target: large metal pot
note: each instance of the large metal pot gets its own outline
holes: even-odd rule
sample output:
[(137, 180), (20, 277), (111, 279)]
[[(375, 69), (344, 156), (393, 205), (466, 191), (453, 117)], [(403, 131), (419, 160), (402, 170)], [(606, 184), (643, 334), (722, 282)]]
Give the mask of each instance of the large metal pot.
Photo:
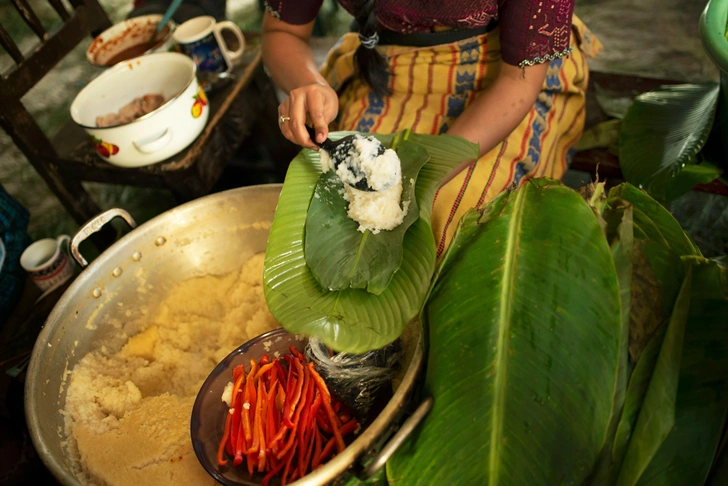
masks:
[[(240, 267), (252, 255), (265, 250), (270, 226), (274, 216), (281, 185), (265, 185), (236, 189), (202, 198), (169, 211), (136, 228), (113, 245), (83, 270), (54, 308), (34, 347), (28, 370), (25, 394), (25, 409), (32, 440), (42, 459), (58, 480), (67, 485), (79, 485), (74, 466), (68, 460), (64, 444), (66, 440), (62, 411), (65, 403), (66, 380), (76, 364), (89, 352), (103, 345), (111, 351), (121, 348), (118, 329), (134, 321), (135, 313), (148, 302), (158, 301), (171, 283), (203, 274), (221, 274)], [(413, 325), (414, 351), (406, 357), (405, 372), (391, 401), (377, 419), (341, 454), (325, 465), (296, 483), (302, 485), (324, 484), (337, 477), (380, 441), (400, 416), (422, 362), (423, 353), (419, 325)], [(355, 467), (359, 474), (368, 475), (383, 464), (396, 447), (429, 409), (430, 401), (420, 406), (367, 469)], [(123, 210), (110, 210), (86, 224), (74, 237), (75, 256), (83, 266), (86, 262), (77, 250), (78, 243), (115, 217), (120, 216), (133, 226), (133, 221)], [(136, 330), (123, 328), (129, 335)], [(138, 292), (140, 284), (146, 291)]]

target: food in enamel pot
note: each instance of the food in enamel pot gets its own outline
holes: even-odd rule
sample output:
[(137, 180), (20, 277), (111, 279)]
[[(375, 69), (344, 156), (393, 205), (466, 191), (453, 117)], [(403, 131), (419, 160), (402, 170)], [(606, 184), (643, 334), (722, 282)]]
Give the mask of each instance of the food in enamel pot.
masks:
[[(369, 136), (355, 135), (353, 143), (344, 160), (335, 168), (330, 156), (325, 150), (321, 150), (321, 164), (323, 173), (333, 169), (344, 184), (344, 197), (349, 203), (348, 216), (359, 223), (359, 231), (363, 232), (369, 229), (374, 235), (383, 230), (392, 230), (402, 223), (408, 211), (409, 202), (401, 203), (402, 187), (402, 177), (400, 160), (395, 151), (391, 149), (385, 149), (379, 141)], [(365, 178), (372, 191), (364, 191), (351, 187)]]
[(96, 123), (98, 127), (108, 127), (120, 125), (128, 123), (149, 113), (155, 110), (164, 104), (165, 100), (163, 94), (148, 94), (137, 98), (120, 109), (118, 113), (110, 113), (106, 115), (96, 117)]
[[(64, 410), (70, 462), (78, 467), (85, 483), (102, 485), (216, 485), (198, 462), (190, 440), (190, 417), (195, 398), (203, 382), (219, 361), (243, 342), (279, 326), (268, 311), (262, 289), (263, 254), (252, 257), (240, 270), (221, 276), (202, 276), (177, 283), (156, 308), (150, 308), (139, 333), (133, 334), (120, 350), (108, 350), (103, 347), (86, 355), (72, 371)], [(132, 323), (125, 323), (118, 332), (123, 332)]]

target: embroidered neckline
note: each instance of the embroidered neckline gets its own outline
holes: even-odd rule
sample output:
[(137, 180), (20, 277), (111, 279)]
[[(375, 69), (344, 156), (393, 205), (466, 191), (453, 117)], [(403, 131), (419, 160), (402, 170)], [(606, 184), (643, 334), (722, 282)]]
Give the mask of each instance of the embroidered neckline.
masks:
[(531, 60), (524, 60), (519, 63), (518, 68), (524, 68), (527, 66), (531, 66), (545, 62), (550, 61), (567, 56), (574, 50), (571, 46), (566, 49), (560, 52), (546, 55), (542, 57), (537, 57)]
[(269, 2), (266, 0), (264, 3), (265, 10), (272, 16), (276, 19), (279, 20), (281, 19), (280, 14), (277, 10), (270, 6)]

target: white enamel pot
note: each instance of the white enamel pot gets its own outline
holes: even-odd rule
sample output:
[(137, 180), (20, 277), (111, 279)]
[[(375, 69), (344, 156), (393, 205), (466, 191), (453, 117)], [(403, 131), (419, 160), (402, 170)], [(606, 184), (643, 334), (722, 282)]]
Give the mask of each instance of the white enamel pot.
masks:
[[(164, 160), (182, 151), (196, 139), (205, 127), (210, 110), (207, 98), (196, 78), (196, 64), (189, 58), (179, 53), (165, 52), (145, 55), (113, 66), (91, 81), (76, 97), (71, 106), (72, 120), (83, 128), (94, 141), (94, 146), (99, 157), (113, 165), (130, 168), (150, 165)], [(118, 112), (121, 108), (140, 96), (161, 93), (166, 101), (157, 109), (128, 123), (110, 127), (96, 127), (96, 117)]]

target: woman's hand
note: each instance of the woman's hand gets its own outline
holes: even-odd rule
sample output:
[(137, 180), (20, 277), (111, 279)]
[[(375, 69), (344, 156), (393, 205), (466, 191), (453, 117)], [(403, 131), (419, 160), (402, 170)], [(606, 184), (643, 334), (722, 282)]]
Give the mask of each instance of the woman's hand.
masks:
[(281, 132), (288, 140), (307, 148), (317, 148), (313, 143), (305, 127), (306, 122), (310, 120), (316, 132), (316, 138), (319, 143), (324, 141), (328, 135), (328, 125), (337, 115), (339, 106), (337, 93), (328, 84), (322, 83), (314, 83), (290, 90), (290, 97), (278, 106), (279, 121), (284, 120), (280, 124)]

